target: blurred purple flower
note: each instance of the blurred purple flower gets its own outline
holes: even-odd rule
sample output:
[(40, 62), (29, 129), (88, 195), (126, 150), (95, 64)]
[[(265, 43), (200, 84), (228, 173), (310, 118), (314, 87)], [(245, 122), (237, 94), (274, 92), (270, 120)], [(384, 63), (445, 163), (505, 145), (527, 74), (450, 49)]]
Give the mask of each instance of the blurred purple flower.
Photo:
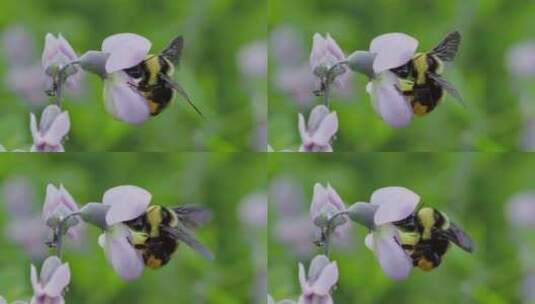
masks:
[[(62, 220), (71, 214), (80, 211), (75, 201), (68, 191), (61, 184), (59, 188), (57, 188), (52, 184), (47, 184), (46, 195), (42, 213), (43, 221), (48, 224), (52, 221), (54, 222)], [(68, 237), (73, 240), (79, 240), (81, 236), (83, 227), (82, 223), (76, 222), (68, 228), (67, 233)]]
[(298, 217), (286, 218), (281, 218), (277, 220), (274, 226), (274, 237), (281, 242), (285, 244), (295, 252), (299, 256), (308, 256), (314, 249), (313, 237), (315, 228), (311, 222), (308, 216), (303, 215)]
[[(48, 33), (45, 38), (45, 45), (42, 56), (42, 67), (47, 75), (52, 76), (69, 64), (76, 60), (78, 57), (68, 41), (60, 34), (59, 34), (57, 38), (52, 34)], [(73, 65), (71, 65), (68, 72), (68, 77), (66, 80), (67, 87), (74, 90), (78, 90), (80, 87), (80, 83), (82, 75), (80, 70)]]
[(101, 234), (98, 241), (100, 246), (104, 249), (107, 259), (119, 276), (125, 280), (133, 280), (140, 276), (144, 267), (143, 259), (140, 252), (135, 249), (131, 242), (132, 237), (130, 229), (123, 222), (131, 220), (143, 214), (150, 203), (152, 196), (148, 191), (136, 186), (125, 185), (112, 188), (106, 191), (103, 196), (102, 203), (111, 207), (106, 214), (106, 223), (108, 227), (103, 234)]
[(46, 76), (42, 73), (42, 69), (38, 66), (33, 66), (13, 68), (7, 73), (6, 80), (6, 86), (15, 93), (19, 95), (23, 100), (28, 102), (33, 105), (40, 105), (46, 102), (46, 94), (43, 93), (47, 88)]
[(332, 152), (333, 150), (331, 145), (331, 141), (338, 129), (338, 120), (336, 112), (329, 112), (329, 109), (323, 105), (318, 105), (312, 110), (308, 120), (308, 124), (305, 126), (305, 119), (300, 112), (298, 116), (298, 125), (302, 143), (299, 149), (300, 152)]
[(315, 77), (311, 74), (308, 66), (302, 66), (294, 67), (282, 66), (276, 74), (275, 84), (279, 89), (292, 95), (299, 105), (304, 106), (310, 104), (314, 97), (313, 92), (315, 88)]
[(532, 303), (535, 299), (535, 270), (532, 270), (527, 273), (524, 279), (524, 281), (522, 290), (523, 294), (523, 300), (527, 303)]
[(334, 39), (328, 34), (324, 37), (317, 33), (315, 33), (313, 37), (313, 43), (310, 58), (310, 66), (313, 74), (319, 77), (323, 77), (334, 78), (335, 85), (339, 88), (343, 88), (348, 85), (350, 78), (349, 79), (350, 74), (344, 67), (340, 66), (336, 72), (331, 69), (336, 66), (340, 62), (345, 60), (345, 55)]
[(18, 218), (16, 219), (31, 217), (32, 215), (32, 205), (36, 198), (34, 189), (28, 180), (28, 179), (22, 176), (13, 176), (5, 179), (2, 188), (2, 192), (7, 212), (10, 218)]
[(525, 42), (519, 43), (511, 47), (508, 51), (506, 57), (506, 63), (508, 68), (511, 73), (518, 76), (522, 76), (526, 77), (535, 75), (535, 41), (527, 41)]
[(298, 304), (332, 304), (333, 302), (330, 293), (331, 290), (338, 280), (338, 270), (336, 262), (330, 262), (326, 256), (322, 255), (317, 255), (312, 261), (309, 267), (308, 276), (305, 273), (305, 269), (303, 264), (299, 263), (299, 280), (302, 290), (302, 294), (299, 299)]
[(272, 52), (274, 57), (280, 65), (290, 65), (294, 64), (303, 60), (304, 49), (299, 35), (295, 28), (287, 25), (283, 25), (275, 28), (270, 32), (270, 48)]
[(6, 231), (6, 237), (13, 241), (15, 243), (23, 248), (25, 253), (33, 260), (39, 260), (46, 255), (47, 249), (44, 243), (47, 237), (47, 228), (41, 218), (35, 216), (33, 217), (23, 218), (9, 222)]
[(31, 65), (34, 61), (36, 49), (32, 37), (25, 27), (21, 25), (12, 25), (5, 29), (2, 34), (2, 38), (3, 52), (6, 59), (6, 63), (12, 68), (17, 68)]
[(407, 218), (416, 208), (421, 198), (415, 193), (408, 189), (401, 187), (385, 187), (377, 190), (373, 193), (370, 200), (370, 204), (376, 206), (376, 210), (374, 216), (374, 227), (365, 239), (366, 246), (375, 253), (383, 270), (391, 278), (395, 280), (400, 280), (406, 278), (409, 274), (413, 266), (410, 258), (404, 251), (400, 245), (400, 239), (398, 231), (392, 223)]
[(314, 247), (313, 243), (314, 227), (310, 220), (309, 216), (305, 214), (305, 205), (303, 192), (299, 185), (295, 180), (288, 177), (277, 177), (270, 184), (269, 196), (272, 208), (275, 213), (273, 226), (274, 238), (283, 243), (294, 251), (299, 256), (306, 256), (313, 251)]
[(238, 53), (238, 57), (237, 59), (240, 70), (243, 75), (251, 77), (265, 77), (267, 73), (267, 45), (266, 41), (262, 40), (258, 40), (247, 44), (241, 47)]
[(296, 180), (287, 176), (280, 176), (275, 178), (274, 178), (270, 184), (269, 191), (269, 197), (279, 217), (293, 217), (303, 213), (304, 207), (304, 195), (302, 189)]
[(70, 281), (70, 269), (68, 263), (63, 264), (59, 258), (55, 256), (51, 256), (44, 261), (39, 277), (38, 276), (37, 271), (34, 265), (31, 266), (31, 279), (34, 295), (31, 300), (31, 304), (60, 304), (64, 303), (63, 293), (65, 288), (67, 287)]
[(33, 145), (31, 149), (32, 152), (64, 152), (64, 148), (62, 144), (64, 138), (70, 130), (70, 121), (68, 111), (61, 112), (61, 109), (55, 105), (48, 105), (42, 113), (40, 120), (39, 127), (37, 126), (36, 117), (32, 112), (30, 115), (30, 127), (33, 139)]
[(373, 62), (373, 72), (375, 76), (367, 87), (367, 92), (370, 94), (374, 108), (384, 121), (392, 127), (399, 128), (406, 126), (411, 120), (413, 116), (413, 111), (407, 99), (401, 93), (399, 89), (399, 80), (395, 74), (389, 70), (406, 64), (413, 57), (418, 45), (418, 41), (412, 37), (401, 33), (389, 33), (377, 37), (370, 43), (370, 53), (374, 54), (375, 58)]
[(515, 195), (507, 202), (506, 207), (506, 212), (508, 220), (513, 224), (520, 226), (535, 227), (535, 192), (523, 192)]
[(527, 118), (524, 123), (524, 126), (520, 140), (520, 146), (523, 151), (535, 151), (535, 118)]
[(104, 99), (106, 110), (114, 117), (119, 120), (132, 124), (140, 124), (146, 121), (149, 117), (149, 109), (147, 100), (136, 90), (137, 80), (125, 73), (124, 70), (135, 66), (142, 62), (148, 54), (151, 47), (151, 42), (145, 38), (136, 34), (128, 33), (120, 33), (108, 37), (103, 41), (102, 48), (102, 52), (110, 54), (106, 62), (106, 69), (107, 75), (104, 82)]
[[(335, 214), (346, 210), (344, 203), (334, 188), (329, 184), (325, 187), (317, 182), (314, 187), (312, 202), (310, 208), (310, 217), (312, 222), (319, 227), (323, 227)], [(337, 217), (334, 223), (335, 225), (334, 234), (338, 237), (342, 237), (349, 230), (351, 225), (349, 219), (344, 215)]]
[(251, 194), (246, 197), (240, 202), (239, 213), (241, 221), (249, 226), (261, 228), (267, 226), (267, 196), (263, 193), (260, 192)]
[(35, 200), (34, 190), (26, 179), (22, 177), (10, 177), (3, 183), (3, 196), (9, 221), (8, 222), (6, 232), (6, 237), (13, 241), (18, 245), (23, 247), (25, 252), (29, 255), (32, 260), (37, 260), (43, 257), (46, 252), (43, 241), (47, 235), (47, 229), (39, 216), (34, 215), (32, 205)]

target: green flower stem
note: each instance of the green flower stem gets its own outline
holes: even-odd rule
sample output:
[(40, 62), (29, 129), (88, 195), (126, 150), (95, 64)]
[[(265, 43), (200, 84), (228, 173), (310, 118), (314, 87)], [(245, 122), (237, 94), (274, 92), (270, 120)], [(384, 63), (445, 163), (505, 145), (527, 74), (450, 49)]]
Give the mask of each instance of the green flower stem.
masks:
[(328, 221), (326, 226), (322, 227), (321, 232), (321, 239), (320, 243), (319, 243), (322, 248), (323, 254), (328, 257), (329, 257), (330, 247), (330, 238), (332, 233), (335, 229), (336, 228), (335, 223), (336, 218), (342, 215), (346, 215), (349, 213), (348, 212), (344, 210), (337, 213), (332, 216)]
[(57, 226), (54, 232), (53, 245), (55, 249), (56, 253), (56, 257), (57, 256), (61, 259), (62, 257), (63, 237), (67, 231), (63, 232), (66, 221), (75, 216), (79, 216), (81, 212), (73, 212), (61, 220)]
[(80, 64), (80, 61), (73, 61), (68, 63), (59, 70), (53, 78), (54, 88), (54, 95), (55, 99), (54, 102), (57, 106), (61, 108), (62, 97), (63, 91), (63, 85), (66, 80), (69, 76), (65, 75), (65, 71), (69, 68), (75, 65)]

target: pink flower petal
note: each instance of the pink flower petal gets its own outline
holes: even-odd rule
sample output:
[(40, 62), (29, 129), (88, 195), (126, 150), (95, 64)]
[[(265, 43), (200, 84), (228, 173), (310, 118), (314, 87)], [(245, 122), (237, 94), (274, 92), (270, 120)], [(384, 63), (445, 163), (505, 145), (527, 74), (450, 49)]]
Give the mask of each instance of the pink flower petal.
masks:
[(66, 263), (57, 268), (50, 280), (45, 286), (44, 290), (47, 295), (51, 297), (56, 297), (61, 296), (64, 288), (69, 284), (70, 280), (70, 271), (68, 263)]
[(145, 212), (150, 202), (152, 196), (148, 191), (136, 186), (125, 185), (112, 188), (105, 192), (103, 199), (103, 203), (111, 206), (106, 215), (106, 221), (108, 225), (112, 225), (133, 219), (139, 216)]
[(312, 281), (314, 281), (318, 279), (322, 271), (330, 262), (328, 258), (324, 255), (316, 255), (312, 260), (309, 267), (308, 275), (308, 279)]
[(320, 146), (328, 145), (332, 137), (336, 134), (338, 127), (338, 120), (336, 112), (332, 112), (324, 118), (312, 137), (313, 142)]
[(311, 112), (308, 121), (307, 128), (309, 132), (310, 133), (314, 133), (320, 126), (322, 122), (329, 114), (329, 110), (326, 106), (322, 105), (317, 105)]
[(397, 232), (393, 226), (389, 225), (382, 226), (381, 230), (373, 233), (373, 242), (375, 246), (374, 252), (376, 254), (382, 269), (391, 278), (395, 280), (400, 280), (406, 278), (409, 274), (413, 266), (411, 260), (400, 246), (396, 240)]
[(58, 40), (58, 46), (61, 52), (67, 56), (71, 61), (75, 60), (77, 57), (76, 53), (67, 40), (60, 34), (58, 36), (57, 42)]
[(45, 37), (45, 44), (42, 56), (42, 64), (43, 68), (45, 68), (49, 66), (53, 57), (57, 50), (57, 44), (58, 44), (57, 40), (52, 34), (48, 33), (47, 33)]
[(367, 89), (372, 99), (372, 104), (377, 112), (386, 123), (393, 127), (398, 128), (405, 127), (411, 120), (413, 116), (413, 112), (409, 103), (396, 87), (399, 83), (397, 77), (391, 72), (387, 71), (381, 74), (380, 78), (369, 83)]
[(128, 84), (129, 77), (123, 72), (118, 72), (108, 76), (109, 78), (105, 80), (104, 97), (106, 110), (115, 118), (128, 123), (135, 124), (140, 124), (146, 121), (149, 117), (149, 108), (146, 99)]
[(144, 267), (143, 260), (132, 246), (128, 240), (130, 234), (127, 227), (121, 224), (113, 227), (111, 232), (107, 232), (104, 238), (104, 246), (107, 258), (116, 272), (118, 273), (120, 277), (126, 280), (133, 280), (140, 276)]
[(102, 47), (102, 51), (111, 54), (106, 63), (106, 72), (111, 73), (122, 70), (135, 66), (144, 60), (151, 47), (151, 42), (147, 39), (139, 35), (130, 33), (120, 33), (122, 34), (117, 34), (107, 37), (103, 42)]
[(50, 217), (57, 206), (57, 204), (59, 200), (59, 192), (57, 188), (52, 184), (48, 184), (47, 187), (46, 191), (45, 202), (43, 206), (43, 216), (45, 220), (45, 221)]
[(298, 266), (298, 277), (301, 288), (304, 289), (306, 285), (306, 278), (305, 269), (302, 263), (299, 263)]
[(39, 139), (39, 135), (37, 125), (36, 118), (34, 114), (32, 113), (30, 113), (30, 128), (32, 136), (33, 141), (35, 142)]
[(345, 57), (344, 53), (337, 43), (330, 35), (331, 34), (327, 34), (325, 39), (326, 43), (326, 47), (329, 53), (333, 55), (339, 61), (344, 59)]
[(53, 146), (61, 144), (63, 137), (67, 135), (69, 131), (70, 127), (70, 120), (68, 112), (63, 112), (56, 117), (56, 118), (52, 123), (46, 133), (44, 137), (44, 141), (48, 144)]
[(37, 291), (39, 287), (38, 284), (39, 284), (38, 279), (36, 267), (32, 264), (31, 267), (31, 273), (30, 280), (31, 278), (32, 289), (35, 291)]
[(304, 142), (308, 139), (308, 135), (306, 129), (304, 116), (300, 113), (298, 115), (298, 127), (300, 135), (302, 142)]
[(61, 110), (57, 105), (53, 104), (52, 105), (48, 105), (43, 111), (41, 115), (39, 126), (39, 130), (43, 133), (44, 133), (49, 130), (52, 124), (60, 113), (61, 113)]
[(61, 183), (60, 186), (59, 192), (61, 196), (62, 200), (62, 201), (64, 204), (66, 206), (73, 212), (77, 211), (79, 209), (74, 199), (64, 186)]
[(319, 182), (314, 185), (312, 203), (311, 202), (310, 212), (311, 218), (313, 219), (320, 215), (322, 208), (327, 204), (328, 200), (328, 195), (327, 191)]
[(330, 290), (336, 283), (338, 279), (338, 270), (336, 262), (332, 262), (334, 263), (330, 263), (325, 267), (324, 267), (319, 276), (317, 280), (313, 283), (313, 287), (314, 293), (323, 296), (328, 296)]
[(373, 64), (374, 73), (378, 74), (384, 71), (401, 66), (408, 62), (414, 54), (418, 46), (418, 41), (412, 37), (402, 33), (390, 33), (381, 35), (372, 40), (370, 47), (370, 52), (377, 54)]
[(409, 216), (416, 208), (421, 199), (417, 194), (410, 190), (402, 187), (386, 187), (377, 190), (372, 194), (370, 202), (379, 206), (375, 214), (374, 219), (376, 225), (380, 225), (401, 220)]
[(345, 210), (345, 205), (343, 201), (339, 195), (333, 187), (329, 184), (327, 186), (327, 190), (329, 201), (332, 205), (333, 205), (340, 211)]
[(373, 235), (372, 233), (368, 233), (365, 238), (365, 244), (367, 248), (373, 251), (375, 250), (375, 245)]
[(319, 33), (315, 33), (313, 37), (313, 42), (312, 49), (310, 57), (310, 65), (313, 72), (315, 68), (321, 64), (326, 52), (326, 41)]

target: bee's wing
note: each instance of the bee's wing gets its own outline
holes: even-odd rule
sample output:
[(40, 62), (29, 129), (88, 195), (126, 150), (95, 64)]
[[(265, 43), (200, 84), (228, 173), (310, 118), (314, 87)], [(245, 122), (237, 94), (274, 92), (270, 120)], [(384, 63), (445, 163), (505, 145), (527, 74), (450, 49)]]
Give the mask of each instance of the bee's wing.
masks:
[(447, 80), (436, 74), (431, 72), (427, 72), (428, 77), (429, 77), (439, 84), (447, 93), (453, 97), (458, 101), (464, 106), (466, 107), (466, 105), (463, 99), (460, 94), (454, 86), (449, 82)]
[(444, 231), (444, 235), (447, 239), (466, 251), (469, 252), (473, 252), (474, 248), (473, 242), (471, 238), (461, 229), (455, 224), (451, 222), (448, 229)]
[(160, 55), (161, 55), (170, 61), (176, 66), (180, 65), (179, 64), (182, 53), (184, 42), (184, 41), (182, 36), (178, 36), (172, 40), (166, 48), (162, 51)]
[(181, 95), (192, 108), (203, 118), (204, 118), (204, 116), (200, 110), (194, 105), (186, 91), (176, 82), (169, 77), (169, 76), (162, 73), (159, 73), (160, 77), (172, 87), (176, 90), (177, 93)]
[(180, 207), (172, 208), (181, 223), (188, 228), (192, 229), (204, 224), (208, 222), (212, 218), (212, 214), (208, 209), (197, 206), (182, 206)]
[(460, 33), (457, 30), (448, 34), (430, 53), (436, 56), (440, 59), (446, 62), (450, 62), (453, 61), (457, 53), (459, 45), (460, 45), (461, 37)]
[(183, 242), (191, 248), (209, 260), (213, 260), (214, 258), (212, 252), (203, 245), (194, 237), (192, 233), (188, 231), (185, 227), (178, 227), (174, 228), (165, 226), (160, 228), (172, 235), (175, 239)]

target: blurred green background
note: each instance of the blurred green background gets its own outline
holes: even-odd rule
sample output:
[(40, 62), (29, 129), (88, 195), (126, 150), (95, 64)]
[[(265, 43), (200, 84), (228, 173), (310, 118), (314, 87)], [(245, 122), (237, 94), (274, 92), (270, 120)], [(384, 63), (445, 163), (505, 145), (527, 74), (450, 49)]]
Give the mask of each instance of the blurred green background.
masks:
[[(314, 183), (330, 184), (335, 188), (347, 206), (359, 201), (368, 201), (374, 190), (387, 186), (404, 186), (419, 194), (424, 203), (445, 212), (475, 240), (476, 251), (471, 255), (454, 246), (447, 253), (440, 267), (429, 273), (414, 269), (406, 280), (398, 282), (390, 280), (382, 271), (374, 255), (364, 244), (366, 229), (356, 224), (352, 224), (352, 237), (331, 249), (331, 259), (337, 261), (340, 275), (337, 286), (333, 293), (335, 303), (531, 303), (521, 301), (524, 278), (535, 269), (535, 234), (534, 226), (522, 228), (508, 219), (505, 214), (506, 202), (518, 191), (535, 190), (534, 179), (535, 156), (528, 154), (513, 154), (447, 153), (434, 154), (422, 153), (361, 153), (357, 154), (339, 153), (335, 156), (328, 154), (280, 154), (270, 153), (269, 158), (269, 182), (271, 186), (269, 198), (268, 237), (269, 251), (268, 258), (269, 268), (268, 291), (277, 300), (288, 298), (296, 300), (301, 291), (298, 281), (298, 262), (303, 262), (307, 268), (313, 256), (320, 253), (320, 249), (310, 246), (309, 252), (297, 254), (293, 247), (295, 242), (311, 242), (313, 237), (307, 234), (290, 245), (279, 240), (284, 236), (278, 235), (282, 218), (288, 215), (274, 207), (284, 203), (286, 210), (302, 209), (301, 215), (308, 216)], [(294, 195), (280, 187), (281, 180), (295, 183)], [(304, 193), (303, 199), (296, 199), (298, 192)], [(273, 183), (279, 183), (279, 187), (273, 187)], [(276, 201), (277, 197), (286, 202)]]
[[(88, 50), (100, 50), (103, 39), (112, 34), (123, 32), (133, 32), (146, 37), (153, 42), (152, 52), (157, 52), (164, 48), (171, 39), (180, 33), (186, 38), (181, 69), (174, 75), (208, 119), (203, 120), (182, 100), (178, 98), (159, 116), (151, 119), (141, 127), (135, 127), (114, 120), (105, 112), (102, 95), (103, 84), (97, 76), (86, 73), (85, 91), (78, 96), (67, 96), (64, 105), (70, 114), (72, 123), (70, 137), (65, 146), (67, 151), (230, 151), (265, 150), (265, 144), (261, 147), (256, 142), (259, 135), (255, 133), (258, 123), (253, 100), (249, 91), (265, 89), (265, 81), (253, 81), (240, 75), (236, 58), (241, 46), (266, 36), (266, 5), (259, 5), (259, 1), (217, 0), (181, 1), (157, 0), (152, 1), (136, 0), (86, 0), (82, 1), (54, 0), (41, 1), (32, 0), (2, 1), (0, 5), (0, 32), (15, 26), (23, 27), (30, 35), (35, 45), (35, 64), (39, 64), (46, 33), (62, 34), (70, 43), (79, 55)], [(1, 85), (0, 90), (0, 143), (10, 150), (29, 147), (31, 140), (29, 128), (29, 111), (40, 112), (44, 105), (28, 106), (23, 98), (13, 93), (9, 85)], [(0, 61), (0, 77), (8, 77), (12, 70), (8, 68), (8, 63), (3, 55)], [(20, 79), (16, 85), (25, 86)]]
[[(198, 229), (195, 234), (202, 243), (213, 251), (216, 259), (210, 262), (183, 245), (178, 250), (167, 266), (155, 271), (146, 269), (142, 276), (133, 282), (122, 281), (108, 263), (102, 250), (96, 243), (100, 230), (92, 226), (87, 228), (87, 234), (80, 248), (65, 248), (63, 260), (70, 263), (72, 279), (66, 298), (66, 303), (219, 303), (223, 304), (244, 303), (264, 303), (265, 291), (261, 295), (262, 302), (257, 302), (257, 271), (255, 267), (258, 257), (253, 257), (254, 245), (248, 238), (253, 238), (260, 243), (265, 242), (265, 230), (258, 232), (245, 226), (240, 219), (238, 207), (242, 199), (254, 192), (263, 191), (265, 187), (265, 157), (261, 155), (243, 154), (208, 154), (202, 153), (164, 154), (85, 153), (56, 155), (19, 154), (3, 155), (0, 159), (0, 180), (3, 186), (9, 177), (25, 177), (36, 190), (36, 200), (28, 203), (33, 204), (35, 215), (40, 215), (45, 196), (45, 191), (47, 183), (63, 184), (80, 206), (89, 201), (101, 201), (103, 193), (108, 189), (117, 185), (130, 184), (145, 188), (153, 194), (152, 203), (170, 206), (182, 204), (201, 204), (213, 211), (213, 219), (206, 225)], [(30, 261), (23, 250), (8, 239), (9, 220), (18, 220), (7, 213), (4, 202), (0, 203), (0, 293), (10, 302), (17, 299), (28, 300), (32, 293), (30, 281)], [(67, 246), (73, 242), (66, 240)]]
[[(323, 34), (330, 33), (347, 55), (356, 50), (367, 50), (372, 39), (381, 34), (391, 32), (403, 32), (419, 39), (419, 50), (430, 50), (449, 32), (457, 28), (462, 33), (462, 41), (457, 60), (445, 70), (445, 77), (457, 87), (467, 104), (465, 109), (448, 96), (429, 116), (414, 119), (409, 126), (403, 129), (394, 129), (385, 124), (373, 110), (366, 88), (367, 77), (355, 74), (352, 91), (331, 98), (331, 108), (339, 114), (339, 130), (333, 146), (335, 151), (501, 151), (519, 150), (527, 119), (533, 119), (535, 112), (535, 77), (513, 77), (506, 68), (506, 53), (515, 44), (534, 39), (533, 30), (535, 26), (535, 1), (479, 0), (428, 1), (424, 0), (379, 0), (375, 1), (355, 0), (271, 0), (269, 16), (270, 47), (269, 68), (269, 143), (277, 151), (283, 149), (296, 149), (300, 143), (297, 127), (297, 112), (308, 113), (313, 106), (322, 102), (313, 96), (310, 88), (303, 92), (307, 84), (295, 80), (295, 76), (282, 77), (283, 69), (291, 66), (301, 70), (301, 78), (308, 77), (304, 71), (308, 66), (313, 34), (317, 32)], [(297, 98), (286, 91), (297, 90), (301, 97)], [(293, 31), (291, 38), (282, 38), (289, 30)], [(295, 60), (288, 59), (290, 47), (294, 49), (291, 56)], [(520, 107), (521, 98), (526, 104)]]

